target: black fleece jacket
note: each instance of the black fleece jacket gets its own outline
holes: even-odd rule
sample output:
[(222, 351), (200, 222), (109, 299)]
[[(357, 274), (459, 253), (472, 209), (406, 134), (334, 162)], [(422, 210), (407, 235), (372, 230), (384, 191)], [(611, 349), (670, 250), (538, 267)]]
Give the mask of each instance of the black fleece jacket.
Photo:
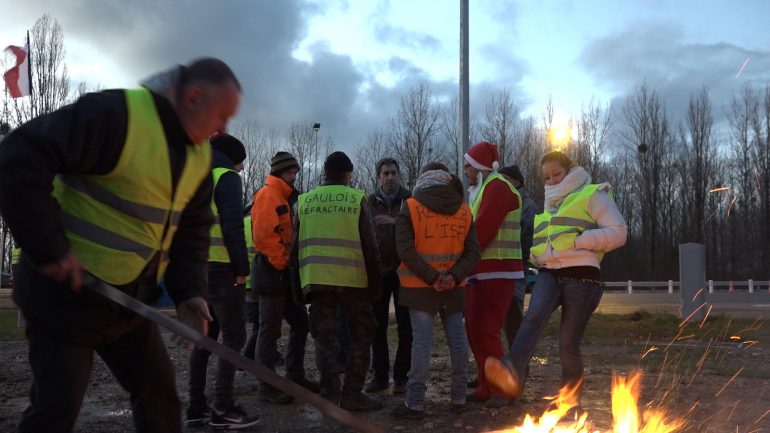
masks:
[[(220, 177), (214, 191), (214, 201), (218, 211), (224, 242), (230, 258), (230, 263), (209, 262), (209, 270), (213, 272), (223, 270), (231, 270), (234, 276), (247, 276), (249, 272), (249, 265), (243, 223), (242, 182), (240, 177), (237, 173), (227, 172)], [(223, 153), (214, 149), (212, 163), (212, 168), (220, 167), (233, 169), (233, 162)]]
[[(123, 90), (111, 90), (85, 95), (72, 104), (53, 112), (36, 118), (14, 130), (0, 144), (0, 212), (18, 244), (33, 263), (40, 265), (58, 261), (68, 252), (69, 246), (62, 222), (60, 205), (52, 196), (52, 181), (57, 174), (78, 175), (105, 175), (114, 169), (122, 152), (126, 136), (128, 116), (125, 97)], [(177, 304), (191, 297), (205, 295), (207, 283), (207, 261), (210, 229), (213, 219), (210, 208), (212, 183), (209, 173), (184, 210), (169, 252), (170, 263), (165, 274), (166, 285), (172, 298)], [(186, 154), (185, 146), (194, 145), (183, 129), (171, 103), (163, 97), (152, 93), (168, 141), (172, 180), (175, 189), (184, 165)], [(147, 278), (155, 273), (158, 263), (157, 258), (148, 265), (141, 279)]]

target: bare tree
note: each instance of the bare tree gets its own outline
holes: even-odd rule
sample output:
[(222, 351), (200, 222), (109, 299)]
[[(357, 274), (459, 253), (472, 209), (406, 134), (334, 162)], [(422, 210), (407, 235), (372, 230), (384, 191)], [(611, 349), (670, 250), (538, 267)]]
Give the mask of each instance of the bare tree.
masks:
[(601, 179), (602, 158), (604, 157), (611, 134), (614, 120), (610, 106), (602, 108), (596, 100), (592, 98), (588, 104), (583, 106), (577, 124), (577, 138), (572, 147), (572, 154), (576, 162), (591, 175), (592, 179)]
[(30, 56), (32, 72), (32, 92), (29, 98), (19, 98), (11, 100), (14, 108), (16, 126), (20, 125), (33, 118), (54, 111), (67, 103), (70, 91), (70, 82), (65, 61), (64, 37), (62, 28), (58, 21), (45, 14), (35, 22), (31, 34)]
[(460, 176), (462, 174), (457, 172), (458, 168), (458, 158), (462, 157), (459, 153), (458, 148), (461, 138), (458, 117), (458, 101), (456, 97), (451, 99), (449, 103), (443, 104), (440, 108), (440, 138), (445, 143), (448, 150), (451, 150), (447, 158), (447, 166), (453, 174)]
[(246, 149), (247, 156), (244, 163), (243, 178), (243, 184), (244, 202), (248, 203), (256, 192), (264, 183), (266, 178), (270, 171), (270, 162), (275, 153), (279, 150), (280, 141), (277, 134), (274, 130), (262, 128), (256, 120), (249, 119), (235, 125), (230, 133), (243, 142)]
[(544, 184), (542, 179), (540, 162), (541, 158), (546, 151), (546, 140), (544, 131), (537, 127), (534, 118), (529, 117), (521, 120), (515, 138), (515, 144), (511, 159), (507, 163), (507, 165), (515, 164), (518, 165), (525, 179), (525, 184), (530, 195), (536, 203), (542, 204), (544, 199)]
[(490, 102), (486, 104), (485, 117), (480, 126), (480, 133), (483, 139), (491, 142), (497, 144), (500, 156), (500, 162), (501, 167), (506, 165), (514, 149), (514, 143), (519, 114), (519, 108), (512, 100), (508, 89), (504, 88), (493, 96)]
[(661, 212), (659, 204), (663, 192), (664, 172), (664, 158), (671, 148), (671, 137), (666, 109), (656, 92), (648, 88), (645, 82), (627, 100), (623, 110), (626, 127), (623, 136), (630, 151), (636, 150), (637, 161), (635, 185), (638, 189), (636, 196), (641, 202), (641, 233), (646, 270), (651, 276), (661, 258), (656, 251)]
[(293, 122), (289, 129), (287, 138), (289, 150), (296, 158), (300, 166), (300, 170), (298, 174), (295, 186), (299, 191), (304, 192), (309, 191), (320, 183), (321, 169), (322, 161), (319, 154), (318, 144), (316, 132), (308, 122)]
[(714, 144), (712, 139), (713, 119), (711, 105), (707, 88), (703, 87), (698, 94), (691, 94), (685, 124), (681, 125), (679, 129), (682, 156), (679, 160), (681, 186), (679, 199), (688, 205), (683, 209), (682, 228), (686, 237), (685, 241), (702, 243), (704, 239), (705, 220), (707, 209), (707, 196), (709, 188), (713, 185), (713, 173), (714, 161), (716, 157)]
[(381, 159), (389, 155), (387, 146), (385, 132), (379, 128), (369, 132), (365, 141), (358, 146), (355, 155), (355, 167), (353, 184), (357, 187), (370, 193), (375, 191), (377, 187), (377, 182), (376, 163)]
[(420, 169), (424, 163), (434, 158), (432, 154), (440, 125), (438, 108), (432, 99), (430, 90), (425, 84), (421, 84), (416, 88), (412, 88), (406, 96), (402, 97), (399, 111), (394, 119), (390, 119), (386, 132), (390, 150), (401, 163), (402, 178), (407, 186), (411, 187), (416, 180)]
[(770, 261), (770, 248), (767, 244), (767, 240), (770, 240), (770, 85), (765, 85), (764, 89), (758, 94), (759, 101), (757, 114), (752, 117), (753, 145), (754, 174), (758, 200), (757, 206), (758, 225), (761, 234), (759, 238), (766, 240), (758, 245), (757, 265), (766, 269), (765, 277), (770, 273), (769, 265)]

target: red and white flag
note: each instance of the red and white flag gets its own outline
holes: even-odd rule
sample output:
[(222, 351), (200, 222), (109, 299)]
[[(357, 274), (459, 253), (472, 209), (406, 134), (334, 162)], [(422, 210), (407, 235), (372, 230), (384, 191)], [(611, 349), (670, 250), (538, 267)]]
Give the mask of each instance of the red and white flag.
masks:
[(10, 51), (16, 58), (15, 66), (11, 68), (3, 74), (4, 82), (12, 98), (16, 98), (30, 95), (30, 79), (29, 52), (27, 47), (11, 46), (6, 47), (6, 51)]

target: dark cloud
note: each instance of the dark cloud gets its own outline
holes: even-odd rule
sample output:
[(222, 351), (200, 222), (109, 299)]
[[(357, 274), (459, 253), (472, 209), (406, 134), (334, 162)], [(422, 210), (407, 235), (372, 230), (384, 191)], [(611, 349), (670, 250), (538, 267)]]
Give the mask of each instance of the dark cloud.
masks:
[[(396, 57), (377, 65), (357, 65), (348, 56), (334, 54), (322, 43), (310, 47), (311, 62), (294, 59), (292, 53), (305, 36), (308, 20), (323, 11), (324, 3), (309, 4), (302, 0), (187, 2), (176, 0), (137, 0), (122, 2), (95, 0), (80, 0), (75, 8), (71, 3), (51, 0), (37, 0), (16, 5), (18, 17), (33, 23), (45, 10), (63, 26), (65, 41), (73, 39), (89, 44), (137, 81), (159, 70), (203, 56), (216, 56), (228, 62), (239, 77), (244, 89), (244, 98), (239, 119), (256, 119), (261, 125), (283, 132), (292, 122), (322, 123), (321, 132), (332, 137), (338, 147), (348, 150), (364, 140), (368, 132), (396, 114), (400, 100), (413, 86), (425, 81), (438, 99), (446, 102), (457, 95), (457, 84), (453, 80), (432, 81), (428, 73), (409, 61)], [(432, 36), (381, 25), (376, 33), (388, 42), (420, 50), (439, 50), (441, 44)], [(382, 86), (374, 78), (384, 70), (395, 76), (395, 85)], [(389, 8), (386, 1), (380, 7)]]
[[(688, 41), (682, 31), (675, 26), (662, 24), (648, 25), (640, 24), (637, 28), (595, 40), (586, 46), (580, 57), (580, 63), (591, 74), (598, 85), (617, 95), (612, 103), (619, 108), (625, 104), (626, 97), (632, 94), (644, 82), (662, 98), (672, 119), (676, 122), (685, 115), (690, 95), (705, 86), (709, 89), (715, 122), (719, 124), (725, 120), (725, 108), (729, 105), (732, 95), (748, 80), (763, 87), (770, 79), (770, 51), (757, 51), (722, 42), (714, 43), (700, 43)], [(736, 75), (747, 58), (749, 62), (740, 77), (736, 80)]]

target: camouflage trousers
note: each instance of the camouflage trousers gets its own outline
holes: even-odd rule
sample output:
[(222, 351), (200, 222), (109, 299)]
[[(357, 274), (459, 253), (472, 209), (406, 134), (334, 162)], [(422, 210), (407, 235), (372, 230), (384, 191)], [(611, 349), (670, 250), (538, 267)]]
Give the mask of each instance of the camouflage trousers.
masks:
[[(342, 390), (342, 394), (354, 394), (362, 391), (370, 361), (370, 348), (376, 328), (372, 302), (365, 290), (357, 288), (343, 288), (342, 292), (311, 292), (310, 297), (310, 311), (309, 315), (311, 332), (315, 340), (317, 366), (320, 373), (321, 394), (327, 397), (337, 398)], [(338, 344), (337, 340), (338, 322), (336, 318), (339, 304), (350, 324), (351, 343), (346, 365), (340, 365), (337, 356)], [(344, 385), (340, 383), (340, 375), (343, 371), (345, 375)]]

